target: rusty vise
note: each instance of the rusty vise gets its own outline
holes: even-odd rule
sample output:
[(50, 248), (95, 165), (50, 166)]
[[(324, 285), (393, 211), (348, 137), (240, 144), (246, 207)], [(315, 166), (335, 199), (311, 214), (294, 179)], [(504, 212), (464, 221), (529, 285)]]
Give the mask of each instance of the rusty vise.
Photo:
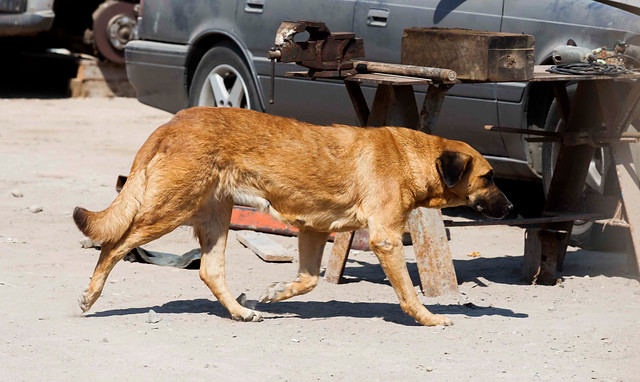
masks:
[[(328, 28), (323, 22), (303, 21), (283, 21), (277, 31), (274, 46), (266, 56), (272, 61), (271, 72), (271, 104), (273, 97), (273, 83), (275, 75), (275, 61), (282, 62), (294, 62), (309, 69), (307, 75), (312, 78), (330, 78), (339, 79), (354, 75), (356, 71), (352, 59), (365, 56), (363, 40), (355, 37), (355, 33), (345, 32), (331, 33)], [(309, 36), (306, 41), (294, 41), (294, 36), (308, 31)]]

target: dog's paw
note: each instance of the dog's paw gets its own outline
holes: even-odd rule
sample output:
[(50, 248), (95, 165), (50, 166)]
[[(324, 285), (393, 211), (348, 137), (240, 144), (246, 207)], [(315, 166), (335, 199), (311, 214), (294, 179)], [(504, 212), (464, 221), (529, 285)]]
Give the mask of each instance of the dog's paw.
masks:
[(287, 290), (287, 285), (283, 282), (278, 282), (273, 284), (272, 284), (261, 298), (259, 302), (266, 303), (275, 302), (280, 300), (279, 296)]
[(247, 312), (246, 312), (241, 315), (232, 315), (232, 319), (237, 320), (235, 321), (252, 322), (259, 322), (263, 320), (262, 314), (260, 312), (253, 310), (247, 309)]
[(78, 298), (78, 302), (79, 306), (83, 313), (86, 313), (90, 308), (90, 306), (88, 302), (85, 293)]
[(433, 320), (432, 326), (440, 325), (445, 326), (451, 326), (454, 324), (453, 323), (450, 319), (445, 316), (441, 315), (434, 315)]

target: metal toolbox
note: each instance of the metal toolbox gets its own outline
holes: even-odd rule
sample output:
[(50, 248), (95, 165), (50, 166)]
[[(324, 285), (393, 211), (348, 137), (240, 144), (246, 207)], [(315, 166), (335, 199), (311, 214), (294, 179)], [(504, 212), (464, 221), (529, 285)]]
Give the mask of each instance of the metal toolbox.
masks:
[(534, 62), (534, 37), (530, 35), (479, 31), (464, 29), (426, 28), (408, 28), (404, 30), (402, 39), (401, 64), (446, 68), (454, 70), (460, 80), (467, 81), (499, 82), (504, 81), (525, 81), (533, 78)]

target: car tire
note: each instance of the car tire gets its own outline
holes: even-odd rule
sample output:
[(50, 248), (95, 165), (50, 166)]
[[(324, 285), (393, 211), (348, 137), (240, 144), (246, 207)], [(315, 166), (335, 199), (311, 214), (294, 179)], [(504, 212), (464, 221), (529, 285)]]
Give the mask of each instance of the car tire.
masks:
[(137, 26), (137, 18), (135, 10), (135, 4), (123, 1), (106, 1), (99, 6), (92, 14), (93, 24), (93, 37), (94, 47), (98, 54), (107, 60), (119, 64), (125, 64), (124, 50), (125, 44), (135, 38)]
[(262, 111), (256, 87), (245, 62), (232, 47), (225, 45), (219, 45), (210, 49), (202, 58), (198, 64), (189, 90), (189, 106), (233, 107), (250, 109)]
[[(596, 193), (603, 194), (605, 187), (605, 180), (612, 161), (609, 149), (601, 147), (597, 149), (592, 159), (587, 177), (587, 183), (582, 194), (583, 200), (588, 193)], [(545, 195), (548, 193), (550, 184), (560, 147), (560, 143), (552, 142), (554, 143), (544, 143), (542, 147), (542, 176)], [(589, 221), (576, 221), (571, 232), (571, 244), (587, 248), (590, 245), (594, 223)], [(549, 109), (545, 124), (545, 131), (561, 132), (564, 128), (564, 124), (560, 118), (560, 110), (555, 98)], [(571, 101), (574, 98), (577, 86), (575, 83), (567, 87), (567, 93)]]

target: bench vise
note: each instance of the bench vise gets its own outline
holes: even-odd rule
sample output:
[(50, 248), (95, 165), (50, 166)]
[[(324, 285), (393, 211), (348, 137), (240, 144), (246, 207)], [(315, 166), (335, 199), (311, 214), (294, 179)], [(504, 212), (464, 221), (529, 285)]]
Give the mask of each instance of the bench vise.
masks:
[[(357, 74), (352, 59), (365, 56), (363, 39), (355, 37), (355, 33), (345, 32), (331, 33), (328, 28), (323, 22), (303, 21), (283, 21), (277, 31), (274, 46), (266, 55), (271, 61), (271, 92), (270, 103), (273, 103), (273, 91), (275, 72), (275, 62), (294, 62), (309, 69), (307, 74), (311, 79), (322, 78), (340, 79)], [(309, 36), (306, 41), (293, 41), (296, 34), (308, 32)]]

